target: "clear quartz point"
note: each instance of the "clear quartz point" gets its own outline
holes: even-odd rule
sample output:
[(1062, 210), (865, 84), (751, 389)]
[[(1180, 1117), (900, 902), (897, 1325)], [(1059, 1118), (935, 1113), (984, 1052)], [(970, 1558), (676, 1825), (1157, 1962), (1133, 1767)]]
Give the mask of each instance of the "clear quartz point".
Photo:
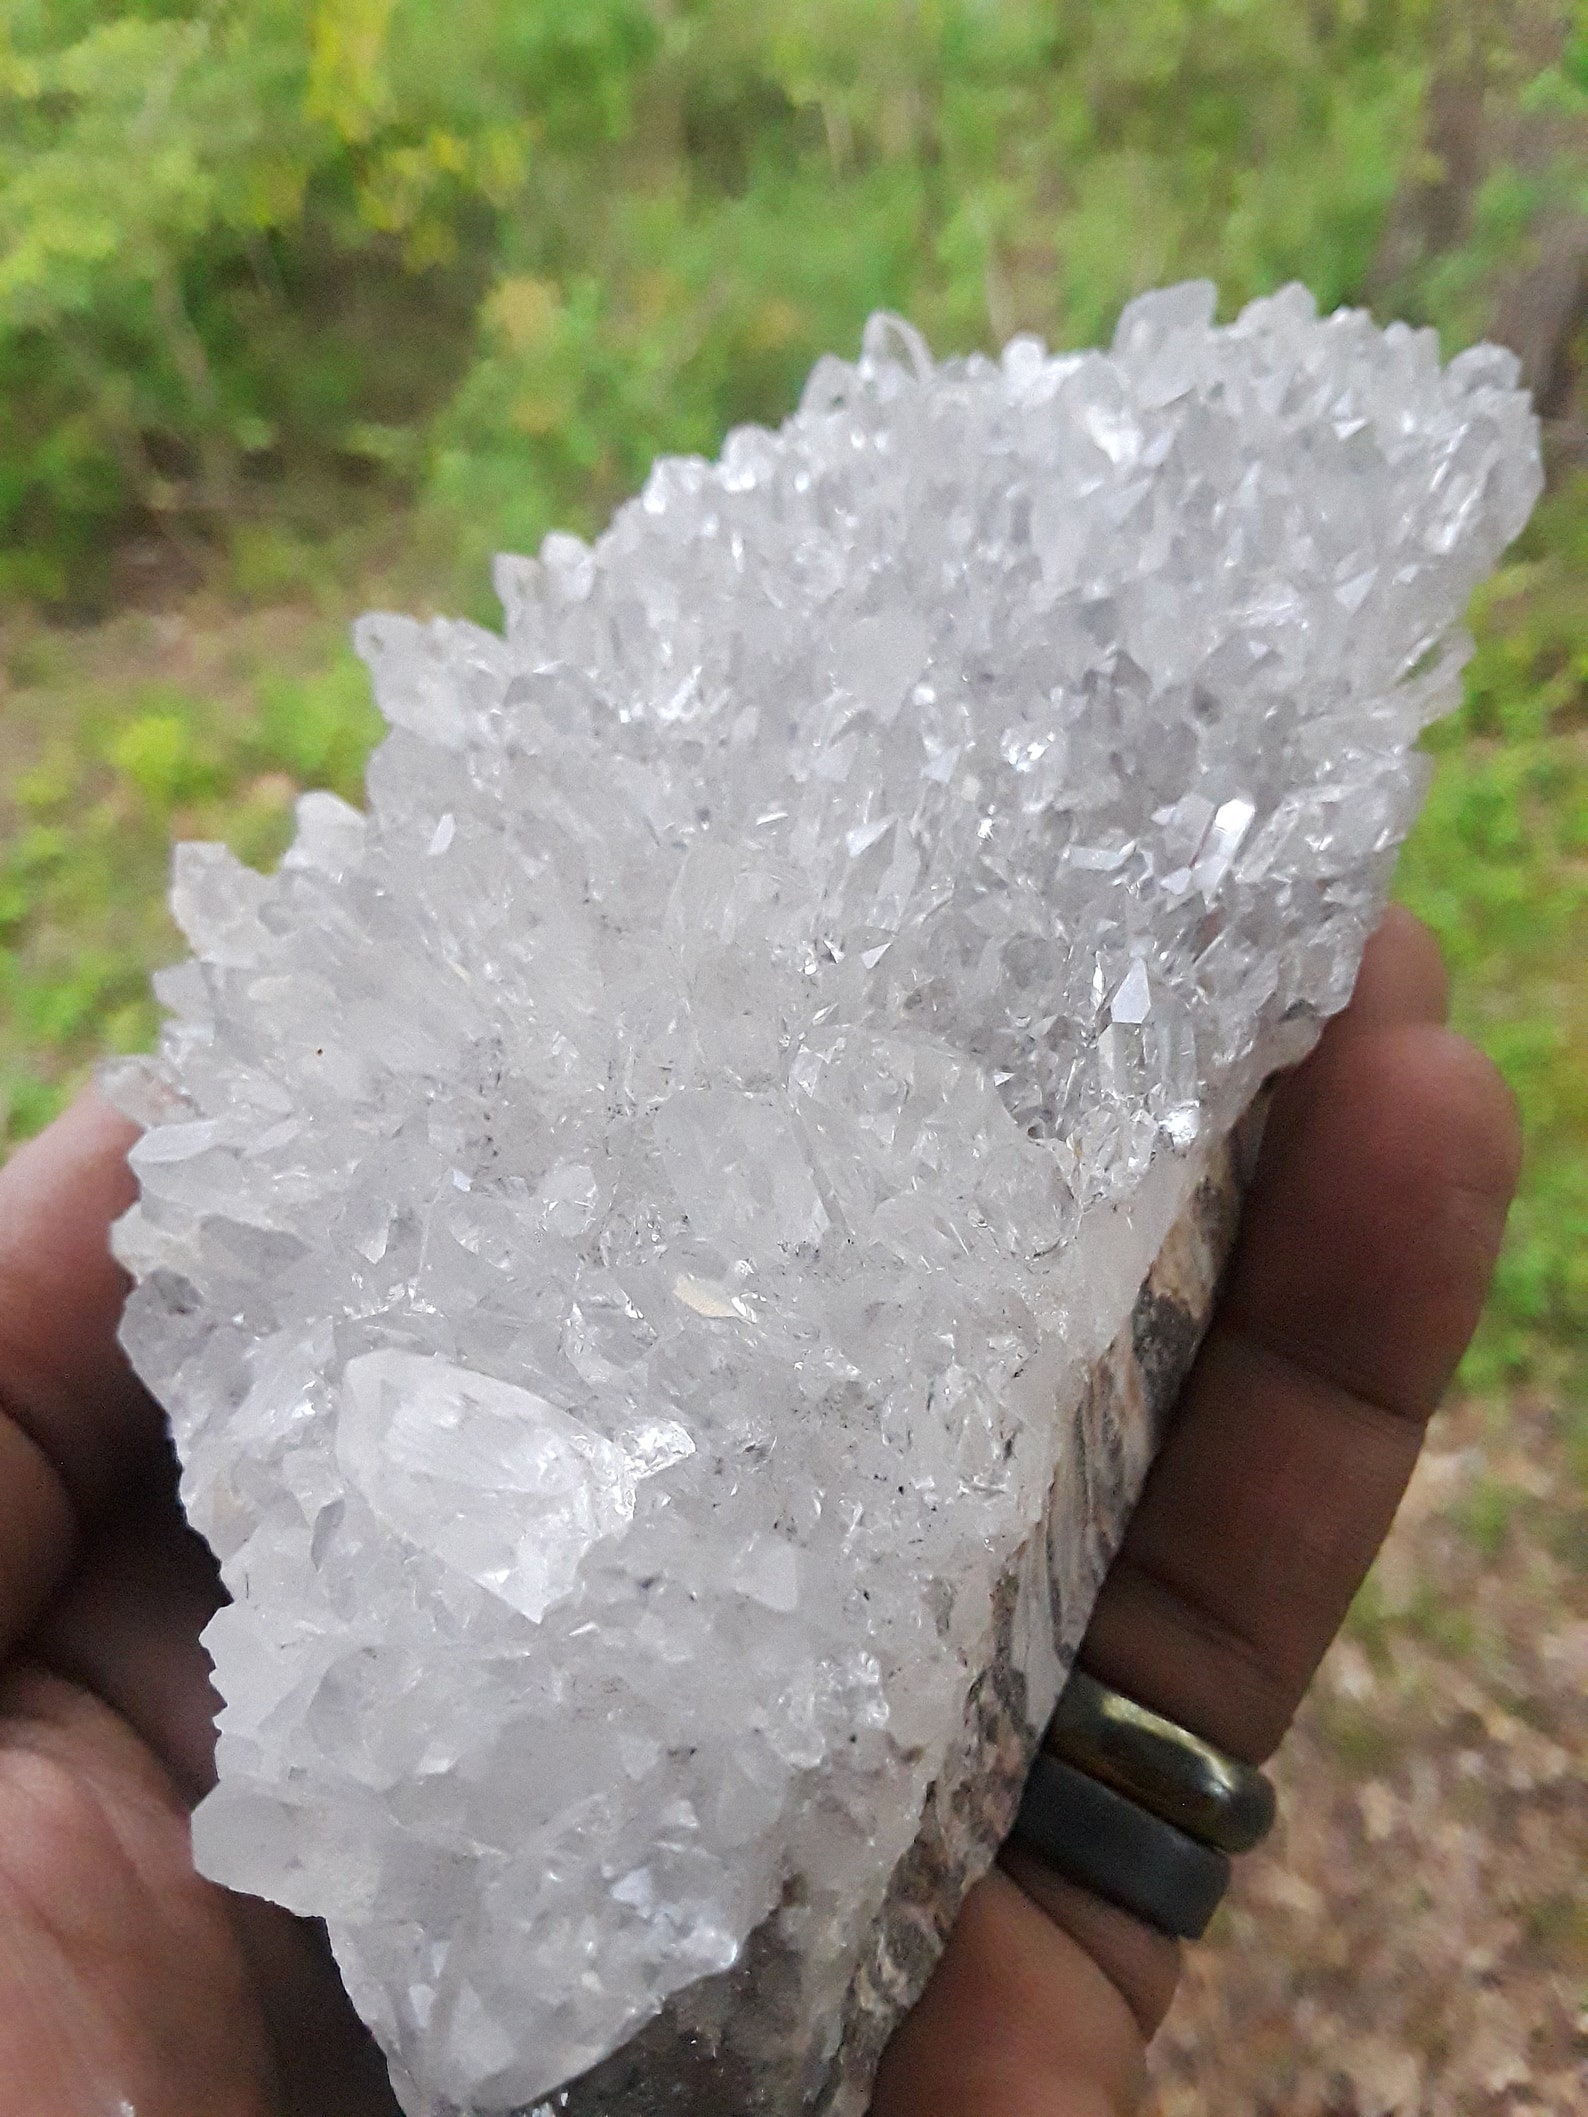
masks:
[(152, 1068), (119, 1067), (111, 1087), (147, 1127), (118, 1249), (138, 1279), (124, 1329), (134, 1363), (170, 1410), (189, 1515), (217, 1552), (231, 1599), (206, 1634), (222, 1699), (217, 1786), (194, 1820), (203, 1871), (321, 1918), (408, 2112), (860, 2113), (884, 2035), (921, 1986), (961, 1895), (991, 1858), (1207, 1305), (1225, 1144), (1260, 1083), (1344, 1003), (1424, 782), (1416, 734), (1458, 696), (1463, 604), (1526, 517), (1540, 485), (1535, 425), (1507, 356), (1479, 350), (1441, 369), (1430, 337), (1282, 292), (1219, 328), (1200, 284), (1133, 303), (1110, 351), (1052, 356), (1036, 341), (939, 365), (907, 324), (875, 319), (857, 364), (824, 359), (786, 426), (731, 435), (721, 463), (664, 460), (594, 546), (564, 535), (498, 567), (507, 630), (374, 616), (357, 633), (392, 731), (369, 765), (367, 814), (307, 794), (295, 848), (267, 880), (210, 846), (180, 852), (172, 897), (197, 961), (160, 982), (170, 1019)]

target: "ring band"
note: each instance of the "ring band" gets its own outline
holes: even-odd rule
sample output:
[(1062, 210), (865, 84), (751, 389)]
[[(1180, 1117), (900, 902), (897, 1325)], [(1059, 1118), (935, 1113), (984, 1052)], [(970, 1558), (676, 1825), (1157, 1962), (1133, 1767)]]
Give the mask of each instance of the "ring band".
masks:
[(1266, 1836), (1276, 1816), (1272, 1784), (1260, 1772), (1229, 1757), (1175, 1723), (1143, 1707), (1077, 1668), (1072, 1672), (1043, 1741), (1047, 1752), (1204, 1844), (1229, 1855), (1249, 1851)]
[(1029, 1776), (1011, 1840), (1060, 1873), (1172, 1937), (1199, 1939), (1228, 1886), (1231, 1862), (1226, 1854), (1202, 1843), (1061, 1759), (1041, 1750)]
[(1076, 1668), (1070, 1675), (1026, 1784), (1011, 1840), (1061, 1874), (1174, 1938), (1199, 1939), (1229, 1884), (1232, 1854), (1251, 1849), (1267, 1834), (1276, 1814), (1273, 1788), (1264, 1775)]

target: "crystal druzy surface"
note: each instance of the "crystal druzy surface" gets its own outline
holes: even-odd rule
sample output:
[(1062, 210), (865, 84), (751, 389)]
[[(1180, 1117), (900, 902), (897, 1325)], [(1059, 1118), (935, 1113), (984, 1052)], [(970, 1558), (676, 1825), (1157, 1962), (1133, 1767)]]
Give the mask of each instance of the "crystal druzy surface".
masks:
[[(217, 1550), (232, 1599), (206, 1633), (222, 1697), (218, 1786), (194, 1819), (204, 1870), (328, 1921), (340, 1966), (412, 2113), (534, 2104), (775, 1937), (784, 1982), (739, 2099), (784, 2110), (818, 2095), (865, 1941), (951, 1759), (964, 1769), (968, 1704), (1070, 1451), (1083, 1384), (1127, 1318), (1153, 1254), (1259, 1082), (1344, 1001), (1424, 778), (1411, 744), (1456, 692), (1467, 593), (1523, 522), (1538, 486), (1535, 429), (1508, 354), (1479, 348), (1441, 370), (1432, 336), (1315, 310), (1294, 288), (1215, 329), (1211, 289), (1190, 285), (1135, 304), (1109, 352), (1052, 357), (1035, 341), (940, 366), (902, 323), (874, 319), (857, 366), (824, 359), (786, 427), (733, 433), (719, 462), (665, 460), (593, 549), (562, 535), (499, 568), (506, 632), (372, 616), (357, 631), (391, 734), (370, 763), (368, 815), (310, 793), (280, 874), (264, 879), (209, 845), (179, 851), (173, 901), (195, 958), (158, 982), (171, 1017), (156, 1067), (120, 1090), (151, 1126), (133, 1156), (143, 1191), (118, 1240), (137, 1278), (126, 1342), (172, 1416), (189, 1515)], [(1053, 1640), (1016, 1656), (1033, 1740), (1062, 1673)]]

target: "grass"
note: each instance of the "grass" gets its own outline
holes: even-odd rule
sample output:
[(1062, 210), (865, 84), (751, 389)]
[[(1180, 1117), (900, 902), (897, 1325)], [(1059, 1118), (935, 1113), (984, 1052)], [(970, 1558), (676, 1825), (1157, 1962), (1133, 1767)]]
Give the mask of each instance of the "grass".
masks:
[[(1472, 615), (1479, 648), (1468, 673), (1464, 710), (1429, 736), (1437, 767), (1427, 806), (1401, 863), (1397, 891), (1437, 932), (1451, 968), (1455, 1023), (1495, 1058), (1519, 1099), (1528, 1157), (1490, 1307), (1465, 1369), (1465, 1382), (1481, 1393), (1524, 1379), (1552, 1382), (1578, 1417), (1585, 1387), (1584, 1341), (1588, 1334), (1588, 976), (1588, 612), (1588, 481), (1581, 477), (1547, 499), (1506, 568), (1480, 594)], [(1588, 1445), (1588, 1423), (1573, 1445)]]
[(6, 646), (0, 726), (0, 1111), (7, 1145), (43, 1126), (105, 1054), (147, 1048), (158, 1027), (147, 975), (182, 949), (164, 903), (170, 847), (183, 838), (222, 838), (245, 860), (268, 867), (289, 842), (292, 800), (307, 786), (329, 786), (356, 799), (365, 756), (379, 729), (362, 669), (345, 643), (345, 625), (292, 609), (253, 614), (201, 604), (176, 617), (127, 614), (88, 634), (23, 629)]

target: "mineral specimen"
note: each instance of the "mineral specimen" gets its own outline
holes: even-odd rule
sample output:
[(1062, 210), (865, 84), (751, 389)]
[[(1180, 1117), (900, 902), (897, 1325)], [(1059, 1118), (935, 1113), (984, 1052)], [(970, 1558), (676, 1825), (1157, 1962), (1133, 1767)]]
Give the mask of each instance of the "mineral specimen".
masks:
[(203, 1870), (328, 1921), (339, 1964), (414, 2117), (455, 2110), (858, 2112), (886, 2029), (919, 1989), (961, 1894), (993, 1854), (1217, 1272), (1224, 1143), (1255, 1090), (1345, 999), (1424, 777), (1412, 744), (1458, 686), (1461, 608), (1536, 496), (1536, 433), (1508, 354), (1479, 348), (1441, 369), (1432, 336), (1315, 308), (1293, 288), (1214, 328), (1212, 289), (1193, 284), (1135, 303), (1109, 352), (1051, 357), (1037, 341), (937, 366), (907, 325), (875, 318), (857, 366), (823, 359), (785, 427), (733, 433), (719, 463), (666, 459), (593, 549), (563, 534), (498, 569), (506, 631), (370, 616), (357, 631), (391, 734), (369, 767), (369, 815), (309, 793), (281, 873), (267, 880), (210, 845), (178, 852), (173, 901), (196, 958), (158, 981), (170, 1017), (159, 1063), (119, 1089), (148, 1124), (118, 1248), (137, 1278), (126, 1343), (172, 1415), (188, 1512), (218, 1553), (232, 1598), (205, 1634), (222, 1696), (217, 1786), (194, 1818)]

